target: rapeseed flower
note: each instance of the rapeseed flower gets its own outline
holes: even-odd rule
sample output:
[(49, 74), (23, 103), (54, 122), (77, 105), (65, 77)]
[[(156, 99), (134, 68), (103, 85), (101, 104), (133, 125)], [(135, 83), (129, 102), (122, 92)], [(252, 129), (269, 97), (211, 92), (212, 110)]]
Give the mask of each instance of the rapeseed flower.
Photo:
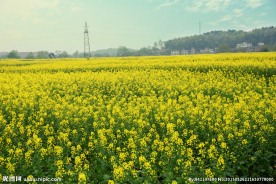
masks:
[[(275, 133), (274, 117), (275, 111), (275, 78), (272, 74), (276, 65), (275, 53), (220, 55), (206, 55), (154, 57), (97, 58), (89, 61), (81, 59), (64, 59), (23, 61), (19, 60), (0, 60), (0, 132), (0, 177), (18, 174), (27, 175), (32, 171), (62, 178), (63, 182), (92, 182), (129, 183), (188, 182), (187, 178), (208, 177), (226, 177), (225, 172), (236, 177), (239, 173), (243, 175), (260, 174), (258, 167), (263, 167), (267, 175), (271, 175), (272, 160), (268, 158), (256, 165), (252, 164), (272, 153), (275, 146)], [(249, 162), (253, 170), (239, 169), (247, 167)], [(262, 150), (257, 152), (252, 156), (251, 150)], [(243, 167), (239, 166), (243, 160)]]
[(84, 183), (82, 182), (86, 182), (86, 175), (83, 173), (79, 173), (78, 177), (78, 181)]

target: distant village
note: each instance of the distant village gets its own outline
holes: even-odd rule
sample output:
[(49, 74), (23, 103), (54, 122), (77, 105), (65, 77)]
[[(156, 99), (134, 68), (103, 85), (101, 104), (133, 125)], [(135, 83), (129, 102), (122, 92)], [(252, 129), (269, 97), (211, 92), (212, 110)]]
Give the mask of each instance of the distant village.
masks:
[(120, 46), (117, 48), (112, 48), (90, 51), (90, 49), (87, 50), (86, 44), (84, 44), (84, 51), (79, 51), (77, 50), (73, 53), (68, 53), (65, 51), (54, 51), (49, 52), (44, 50), (33, 52), (21, 52), (16, 50), (12, 50), (9, 52), (2, 52), (0, 49), (0, 59), (11, 58), (36, 59), (53, 58), (81, 58), (89, 56), (94, 57), (108, 57), (141, 56), (175, 55), (209, 54), (236, 52), (276, 52), (276, 26), (257, 28), (251, 31), (234, 30), (222, 31), (212, 31), (201, 34), (175, 38), (165, 41), (160, 40), (152, 46), (143, 47), (139, 49), (132, 49), (125, 46)]
[[(262, 42), (260, 42), (255, 46), (254, 47), (252, 43), (243, 42), (243, 43), (236, 44), (236, 46), (235, 48), (231, 48), (230, 52), (259, 52), (264, 45), (264, 43)], [(171, 55), (181, 55), (198, 54), (209, 54), (216, 53), (218, 52), (218, 48), (209, 48), (201, 49), (197, 51), (193, 48), (192, 48), (189, 50), (184, 49), (180, 50), (175, 50), (171, 51)]]
[[(244, 42), (242, 43), (236, 44), (236, 48), (231, 48), (227, 47), (227, 51), (223, 51), (218, 48), (212, 48), (198, 49), (192, 48), (189, 50), (184, 49), (180, 50), (176, 50), (168, 51), (164, 54), (151, 52), (147, 52), (142, 54), (138, 52), (140, 51), (131, 50), (124, 48), (125, 49), (123, 54), (119, 54), (122, 52), (120, 48), (116, 49), (103, 50), (109, 52), (108, 54), (104, 53), (104, 52), (98, 55), (97, 56), (97, 52), (92, 52), (91, 56), (97, 57), (108, 56), (106, 57), (113, 56), (130, 56), (135, 55), (139, 56), (140, 55), (182, 55), (203, 54), (212, 54), (224, 52), (262, 52), (266, 45), (262, 42), (260, 42), (256, 45), (255, 46), (251, 43)], [(83, 57), (83, 53), (81, 52), (76, 51), (76, 52), (70, 55), (66, 51), (60, 52), (62, 51), (56, 51), (55, 53), (51, 53), (46, 51), (30, 52), (21, 52), (14, 51), (10, 52), (0, 52), (0, 58), (19, 58), (32, 59), (39, 58), (37, 59), (50, 58), (69, 58), (67, 57), (79, 58)], [(14, 52), (15, 56), (10, 57), (11, 53)]]

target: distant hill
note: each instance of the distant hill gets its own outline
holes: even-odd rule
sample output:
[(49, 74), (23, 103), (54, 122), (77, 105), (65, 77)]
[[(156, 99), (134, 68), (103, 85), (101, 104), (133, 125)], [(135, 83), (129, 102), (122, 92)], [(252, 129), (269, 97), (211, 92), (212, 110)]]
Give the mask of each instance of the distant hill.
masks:
[(105, 49), (93, 51), (91, 53), (92, 56), (96, 57), (100, 57), (113, 56), (117, 56), (117, 54), (118, 48), (107, 48), (109, 49)]
[[(18, 52), (18, 54), (20, 58), (24, 58), (27, 57), (30, 52)], [(6, 56), (10, 53), (8, 52), (0, 52), (0, 59), (2, 57), (3, 58), (8, 57)], [(36, 54), (35, 52), (34, 54)]]
[(187, 50), (194, 48), (197, 52), (201, 49), (210, 48), (215, 49), (223, 46), (232, 49), (236, 48), (237, 44), (245, 42), (250, 43), (254, 46), (258, 45), (259, 42), (264, 43), (264, 45), (271, 49), (275, 47), (276, 41), (276, 27), (272, 26), (253, 30), (248, 32), (242, 31), (231, 30), (225, 31), (213, 31), (205, 33), (201, 35), (197, 35), (172, 39), (164, 42), (165, 46), (165, 50), (169, 51), (186, 49)]
[[(187, 54), (206, 53), (229, 52), (237, 52), (272, 51), (276, 51), (276, 27), (272, 26), (270, 27), (265, 27), (246, 32), (241, 30), (215, 31), (208, 32), (201, 35), (196, 35), (184, 37), (175, 38), (170, 40), (164, 41), (159, 40), (159, 41), (154, 43), (154, 46), (150, 47), (151, 46), (146, 47), (136, 50), (122, 46), (115, 48), (111, 48), (93, 51), (91, 53), (92, 57), (98, 57), (131, 56), (161, 55), (174, 55)], [(45, 51), (40, 51), (38, 52), (18, 52), (19, 58), (49, 58), (49, 52)], [(69, 56), (66, 51), (56, 53), (56, 56), (64, 58), (65, 57), (83, 57), (83, 52), (77, 52)], [(8, 52), (0, 52), (0, 58), (7, 58)]]
[(137, 55), (137, 50), (125, 47), (126, 46), (121, 46), (117, 48), (111, 48), (99, 50), (93, 51), (92, 50), (91, 55), (94, 57), (106, 57), (123, 56), (128, 56)]
[(153, 47), (144, 47), (138, 50), (131, 49), (124, 46), (117, 48), (112, 48), (94, 51), (92, 53), (93, 57), (120, 56), (130, 56), (134, 55), (138, 56), (153, 55), (174, 55), (187, 54), (206, 53), (229, 52), (243, 52), (266, 51), (276, 51), (276, 27), (273, 26), (269, 27), (265, 27), (246, 32), (241, 30), (215, 31), (208, 32), (201, 35), (196, 35), (184, 37), (175, 38), (167, 41), (163, 41), (155, 42)]
[(0, 52), (0, 58), (3, 57), (7, 56), (8, 54), (8, 52)]

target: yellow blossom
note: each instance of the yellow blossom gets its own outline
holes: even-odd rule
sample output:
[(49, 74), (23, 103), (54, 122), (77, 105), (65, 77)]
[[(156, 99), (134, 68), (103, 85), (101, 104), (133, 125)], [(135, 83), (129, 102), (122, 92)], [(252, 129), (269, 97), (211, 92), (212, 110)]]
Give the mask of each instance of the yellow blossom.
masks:
[(124, 172), (123, 168), (121, 167), (118, 167), (114, 168), (113, 174), (114, 178), (114, 179), (119, 181), (123, 179), (125, 175)]
[(173, 179), (172, 184), (178, 184), (178, 183), (175, 179), (174, 181)]
[(212, 169), (205, 169), (205, 173), (206, 177), (210, 178), (214, 178), (214, 175), (212, 171), (210, 170)]
[(228, 145), (224, 142), (221, 143), (221, 148), (225, 149), (227, 146)]
[(242, 145), (243, 143), (244, 145), (248, 143), (247, 140), (248, 139), (243, 139), (242, 141)]
[(112, 180), (108, 180), (108, 184), (114, 184), (116, 183)]
[(86, 182), (86, 175), (83, 173), (79, 173), (78, 177), (78, 181), (81, 182)]

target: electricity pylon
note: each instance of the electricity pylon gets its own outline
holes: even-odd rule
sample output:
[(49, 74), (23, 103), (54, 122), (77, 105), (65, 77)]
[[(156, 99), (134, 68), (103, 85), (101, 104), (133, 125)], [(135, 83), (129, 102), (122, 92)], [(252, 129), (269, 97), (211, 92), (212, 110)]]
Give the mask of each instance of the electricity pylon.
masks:
[(84, 58), (89, 58), (90, 56), (90, 45), (89, 41), (88, 28), (87, 23), (85, 22), (84, 37)]

